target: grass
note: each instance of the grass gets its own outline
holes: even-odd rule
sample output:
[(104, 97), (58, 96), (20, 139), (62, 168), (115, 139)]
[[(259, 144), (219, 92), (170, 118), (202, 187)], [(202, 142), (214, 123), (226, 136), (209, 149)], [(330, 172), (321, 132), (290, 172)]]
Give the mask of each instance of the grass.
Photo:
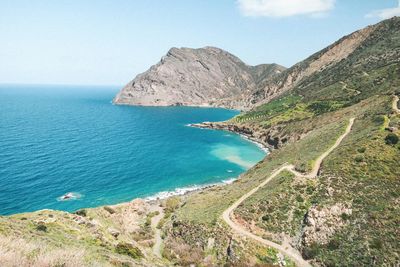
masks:
[[(400, 250), (396, 239), (398, 219), (400, 215), (400, 210), (396, 204), (400, 195), (400, 184), (398, 179), (400, 150), (395, 146), (386, 144), (385, 139), (388, 133), (382, 130), (382, 125), (388, 122), (384, 120), (376, 120), (376, 116), (390, 117), (390, 97), (384, 97), (380, 99), (376, 98), (368, 106), (357, 120), (351, 133), (343, 142), (323, 163), (322, 174), (317, 180), (308, 180), (296, 179), (289, 173), (281, 174), (269, 184), (257, 192), (243, 203), (235, 212), (239, 216), (248, 223), (255, 222), (255, 225), (266, 232), (279, 235), (283, 233), (294, 238), (299, 237), (303, 218), (312, 204), (321, 207), (329, 207), (339, 203), (350, 203), (353, 215), (342, 214), (342, 220), (348, 222), (344, 228), (337, 230), (328, 243), (324, 244), (316, 243), (302, 249), (305, 256), (317, 262), (332, 266), (345, 265), (394, 265), (399, 261), (398, 254)], [(354, 228), (358, 229), (355, 234)]]
[[(47, 210), (4, 217), (0, 217), (0, 241), (18, 237), (18, 241), (32, 246), (32, 253), (27, 249), (22, 250), (12, 243), (7, 247), (7, 240), (4, 245), (0, 245), (0, 266), (120, 266), (124, 264), (137, 265), (141, 263), (162, 266), (166, 264), (154, 257), (148, 244), (153, 239), (152, 230), (146, 231), (146, 239), (134, 239), (145, 225), (147, 220), (157, 213), (136, 210), (130, 203), (126, 203), (110, 207), (108, 211), (102, 207), (90, 209), (85, 209), (85, 213), (72, 214), (66, 212)], [(30, 257), (35, 251), (44, 259), (51, 261), (60, 258), (60, 264), (41, 265), (40, 261)], [(12, 257), (20, 258), (21, 262), (27, 264), (7, 265)], [(129, 244), (133, 246), (124, 254), (120, 244)], [(118, 238), (112, 235), (110, 229), (116, 229), (119, 233)], [(73, 256), (75, 255), (80, 258), (78, 262)]]
[(240, 114), (231, 119), (236, 122), (239, 122), (261, 118), (265, 120), (291, 108), (295, 107), (298, 102), (300, 101), (301, 97), (296, 95), (288, 95), (272, 101), (267, 104), (260, 106), (253, 110), (249, 112)]
[[(273, 170), (279, 167), (286, 162), (294, 164), (301, 162), (310, 162), (314, 160), (334, 143), (345, 127), (346, 119), (338, 117), (338, 121), (333, 121), (329, 124), (325, 125), (320, 125), (321, 128), (315, 130), (296, 143), (290, 144), (278, 150), (274, 150), (265, 160), (254, 167), (237, 181), (230, 185), (214, 187), (199, 194), (195, 194), (187, 198), (183, 207), (178, 210), (176, 214), (178, 219), (193, 221), (197, 223), (215, 224), (222, 212), (245, 192), (253, 188), (270, 175)], [(323, 124), (326, 121), (322, 120)]]
[[(351, 203), (353, 213), (350, 219), (351, 223), (333, 236), (331, 240), (338, 240), (340, 246), (336, 247), (314, 244), (315, 253), (314, 258), (321, 262), (327, 262), (333, 265), (352, 265), (356, 263), (360, 265), (396, 265), (399, 261), (400, 248), (396, 236), (398, 236), (398, 219), (400, 215), (399, 205), (395, 204), (400, 197), (399, 168), (398, 159), (400, 155), (399, 149), (393, 146), (385, 144), (386, 133), (380, 130), (380, 125), (373, 122), (373, 117), (369, 116), (355, 124), (354, 134), (346, 141), (348, 145), (342, 146), (329, 157), (324, 166), (324, 173), (320, 180), (316, 192), (313, 196), (313, 201), (322, 206), (328, 206), (338, 202), (344, 202)], [(363, 161), (354, 160), (354, 156), (360, 154), (360, 147), (363, 155)], [(331, 198), (325, 198), (328, 190), (332, 192)]]
[(18, 266), (30, 266), (34, 267), (53, 266), (63, 266), (68, 267), (83, 266), (87, 264), (85, 260), (85, 249), (73, 247), (64, 247), (54, 248), (49, 250), (46, 245), (41, 242), (35, 241), (28, 242), (21, 238), (0, 236), (0, 258), (1, 266), (7, 267)]
[(290, 236), (296, 236), (305, 214), (312, 204), (310, 200), (309, 192), (313, 192), (315, 188), (315, 182), (312, 180), (296, 179), (292, 173), (285, 171), (279, 175), (267, 185), (258, 191), (235, 210), (235, 214), (247, 222), (254, 221), (256, 226), (270, 233), (284, 233)]

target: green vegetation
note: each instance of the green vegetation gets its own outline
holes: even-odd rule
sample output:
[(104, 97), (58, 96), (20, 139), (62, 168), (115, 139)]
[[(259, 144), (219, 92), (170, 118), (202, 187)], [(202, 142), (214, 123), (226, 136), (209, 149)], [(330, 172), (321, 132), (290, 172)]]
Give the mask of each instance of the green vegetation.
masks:
[[(321, 243), (317, 240), (311, 245), (293, 244), (300, 246), (304, 257), (320, 264), (334, 265), (370, 265), (374, 258), (377, 264), (385, 262), (393, 263), (397, 261), (396, 254), (400, 252), (395, 240), (395, 219), (400, 217), (399, 211), (393, 204), (399, 192), (399, 182), (396, 178), (400, 171), (398, 163), (399, 151), (396, 146), (384, 146), (387, 133), (383, 129), (397, 121), (397, 116), (392, 116), (391, 105), (392, 98), (390, 90), (387, 94), (359, 99), (360, 93), (347, 99), (324, 99), (318, 100), (317, 95), (311, 102), (306, 94), (286, 109), (273, 108), (277, 100), (260, 107), (260, 111), (271, 109), (274, 114), (267, 123), (264, 118), (253, 114), (240, 116), (249, 119), (235, 122), (250, 128), (262, 125), (266, 130), (280, 124), (280, 133), (284, 133), (290, 141), (279, 149), (274, 151), (264, 160), (231, 185), (223, 187), (216, 187), (187, 197), (182, 205), (175, 213), (173, 234), (168, 237), (181, 245), (200, 244), (205, 247), (210, 236), (217, 237), (222, 241), (216, 244), (217, 253), (223, 253), (228, 241), (219, 220), (220, 213), (246, 192), (255, 187), (276, 169), (286, 162), (296, 165), (297, 170), (305, 172), (310, 170), (314, 160), (332, 144), (342, 132), (349, 117), (357, 118), (351, 133), (335, 151), (324, 161), (319, 178), (314, 180), (295, 178), (291, 173), (282, 173), (244, 202), (234, 211), (239, 221), (255, 226), (258, 234), (277, 242), (281, 241), (282, 234), (295, 242), (300, 242), (300, 232), (303, 226), (304, 218), (311, 207), (329, 208), (339, 203), (344, 203), (350, 207), (352, 214), (342, 213), (339, 217), (340, 222), (332, 235), (328, 236), (326, 243)], [(287, 114), (291, 114), (301, 106), (310, 116), (289, 120), (283, 119)], [(302, 136), (297, 142), (292, 136)], [(196, 228), (196, 233), (185, 230)], [(373, 211), (373, 217), (365, 216)], [(179, 233), (180, 239), (173, 238)], [(355, 237), (355, 229), (359, 229)]]
[(324, 101), (319, 101), (313, 102), (307, 106), (308, 109), (316, 115), (320, 115), (324, 113), (331, 112), (343, 107), (346, 104), (343, 102), (336, 101), (322, 100)]
[(44, 225), (44, 224), (40, 224), (36, 226), (36, 230), (44, 232), (47, 232), (47, 226)]
[[(157, 212), (149, 212), (129, 203), (108, 207), (114, 211), (112, 215), (102, 207), (90, 209), (85, 209), (85, 217), (80, 211), (76, 214), (58, 211), (46, 210), (4, 217), (0, 217), (0, 258), (3, 266), (43, 266), (42, 261), (47, 266), (125, 266), (147, 265), (152, 266), (164, 266), (168, 264), (152, 256), (151, 242), (154, 237), (151, 229), (146, 231), (145, 237), (138, 238), (146, 222), (147, 217), (155, 216)], [(37, 255), (42, 258), (39, 263), (32, 255)], [(134, 248), (117, 244), (134, 244)], [(16, 264), (15, 259), (21, 259), (20, 264)], [(6, 251), (6, 254), (1, 254)]]
[(260, 106), (253, 110), (249, 112), (241, 114), (232, 119), (239, 122), (259, 118), (261, 118), (266, 121), (268, 117), (272, 117), (275, 115), (292, 108), (296, 106), (296, 104), (300, 101), (301, 97), (294, 95), (289, 95), (270, 102), (267, 104)]
[(395, 145), (399, 142), (399, 138), (396, 134), (392, 133), (389, 133), (385, 138), (385, 143), (389, 145)]
[(81, 209), (77, 211), (76, 210), (75, 214), (86, 217), (87, 215), (87, 211), (85, 209)]
[(348, 120), (338, 115), (335, 120), (331, 120), (329, 124), (327, 118), (323, 118), (317, 121), (313, 120), (306, 121), (306, 124), (315, 124), (319, 126), (312, 132), (302, 139), (295, 143), (289, 144), (281, 149), (273, 151), (263, 162), (258, 164), (245, 175), (231, 185), (214, 187), (202, 193), (191, 196), (185, 201), (185, 205), (178, 209), (176, 214), (179, 219), (192, 221), (199, 223), (215, 224), (223, 210), (224, 210), (245, 192), (250, 190), (264, 180), (271, 172), (287, 162), (294, 164), (301, 161), (311, 162), (314, 160), (334, 143), (337, 138), (343, 131)]
[(167, 213), (171, 213), (172, 212), (179, 207), (180, 203), (180, 198), (178, 196), (174, 196), (167, 199), (166, 198), (165, 205), (165, 209)]
[(130, 256), (131, 257), (135, 259), (138, 259), (143, 257), (144, 256), (140, 249), (129, 243), (118, 243), (115, 249), (117, 253)]

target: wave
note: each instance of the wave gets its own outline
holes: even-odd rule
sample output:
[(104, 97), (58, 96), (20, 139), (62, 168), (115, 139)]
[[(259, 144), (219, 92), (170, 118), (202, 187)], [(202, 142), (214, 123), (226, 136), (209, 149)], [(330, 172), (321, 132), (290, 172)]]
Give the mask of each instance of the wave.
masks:
[(152, 201), (161, 199), (165, 199), (174, 196), (181, 196), (186, 194), (190, 192), (196, 191), (215, 186), (220, 185), (224, 185), (231, 184), (239, 178), (228, 178), (230, 179), (223, 180), (220, 182), (201, 185), (195, 185), (184, 187), (174, 189), (176, 190), (170, 191), (164, 191), (157, 193), (156, 194), (145, 198), (146, 201)]

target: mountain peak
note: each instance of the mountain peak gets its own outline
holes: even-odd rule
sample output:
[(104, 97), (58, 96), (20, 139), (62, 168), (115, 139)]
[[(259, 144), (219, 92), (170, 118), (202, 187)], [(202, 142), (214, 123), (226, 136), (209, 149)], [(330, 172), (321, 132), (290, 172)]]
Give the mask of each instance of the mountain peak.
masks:
[(139, 75), (124, 87), (118, 95), (114, 98), (114, 103), (123, 104), (154, 106), (184, 105), (195, 106), (221, 106), (240, 109), (240, 105), (230, 105), (228, 99), (236, 98), (253, 90), (261, 77), (269, 77), (275, 75), (284, 69), (282, 66), (265, 64), (253, 67), (247, 65), (235, 56), (224, 50), (216, 47), (207, 46), (200, 48), (172, 47), (162, 59), (160, 62), (153, 66), (147, 71)]

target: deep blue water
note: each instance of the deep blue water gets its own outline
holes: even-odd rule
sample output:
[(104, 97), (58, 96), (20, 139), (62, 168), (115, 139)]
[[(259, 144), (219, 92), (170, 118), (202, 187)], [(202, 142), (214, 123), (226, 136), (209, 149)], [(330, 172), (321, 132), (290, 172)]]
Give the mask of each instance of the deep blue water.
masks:
[[(10, 214), (47, 208), (71, 211), (84, 207), (90, 207), (127, 201), (137, 197), (148, 197), (164, 191), (173, 191), (178, 188), (215, 183), (235, 177), (263, 158), (266, 154), (255, 145), (231, 133), (187, 127), (188, 123), (225, 120), (235, 115), (236, 111), (217, 109), (178, 107), (136, 107), (111, 105), (111, 100), (119, 88), (93, 87), (0, 85), (0, 214)], [(82, 196), (76, 200), (61, 201), (57, 198), (68, 192), (74, 192)]]

